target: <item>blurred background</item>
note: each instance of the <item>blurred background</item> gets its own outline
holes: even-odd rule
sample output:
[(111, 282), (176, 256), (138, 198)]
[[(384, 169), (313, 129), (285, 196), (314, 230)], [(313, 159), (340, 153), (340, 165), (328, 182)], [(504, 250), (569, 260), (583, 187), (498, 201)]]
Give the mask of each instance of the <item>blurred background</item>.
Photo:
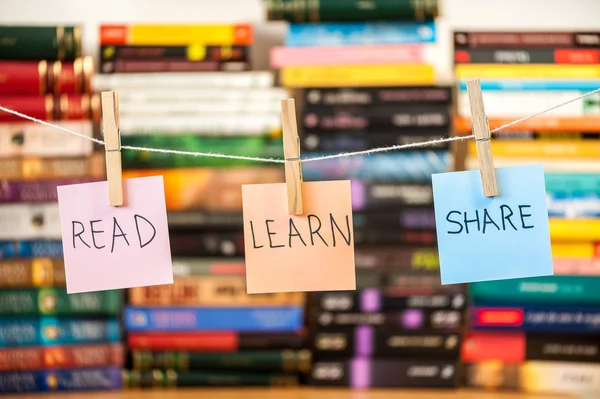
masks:
[[(352, 179), (357, 291), (246, 295), (240, 185), (284, 182), (284, 168), (276, 164), (131, 151), (122, 152), (124, 177), (164, 176), (175, 282), (171, 285), (66, 295), (56, 186), (105, 179), (104, 150), (93, 142), (0, 111), (0, 394), (84, 391), (132, 391), (136, 398), (161, 389), (280, 387), (296, 393), (301, 387), (376, 388), (423, 388), (462, 392), (506, 391), (525, 394), (600, 394), (600, 95), (596, 94), (495, 134), (492, 146), (495, 167), (535, 163), (544, 164), (555, 276), (441, 286), (431, 185), (431, 174), (478, 168), (474, 143), (468, 142), (303, 164), (304, 181)], [(101, 140), (100, 91), (118, 91), (122, 145), (282, 158), (280, 100), (295, 98), (302, 156), (329, 154), (471, 134), (470, 113), (465, 81), (479, 78), (491, 129), (600, 88), (600, 1), (505, 0), (501, 2), (469, 0), (341, 0), (97, 1), (0, 1), (0, 105)]]

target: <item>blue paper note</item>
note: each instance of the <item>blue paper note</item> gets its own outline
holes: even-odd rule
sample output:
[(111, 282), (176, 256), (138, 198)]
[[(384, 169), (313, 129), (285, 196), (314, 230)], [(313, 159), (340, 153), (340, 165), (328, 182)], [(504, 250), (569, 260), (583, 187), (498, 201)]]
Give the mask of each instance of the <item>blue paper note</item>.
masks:
[(434, 174), (432, 178), (436, 224), (442, 284), (450, 284), (553, 275), (552, 259), (543, 167), (537, 164), (513, 167), (495, 168), (499, 195), (495, 197), (484, 197), (480, 170)]

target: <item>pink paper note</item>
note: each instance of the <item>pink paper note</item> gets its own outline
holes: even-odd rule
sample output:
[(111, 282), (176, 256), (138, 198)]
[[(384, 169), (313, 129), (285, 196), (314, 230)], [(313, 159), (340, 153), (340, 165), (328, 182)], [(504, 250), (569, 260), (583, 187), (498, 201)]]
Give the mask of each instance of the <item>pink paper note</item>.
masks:
[(303, 216), (289, 215), (287, 205), (286, 184), (242, 185), (247, 294), (285, 292), (355, 290), (354, 233), (353, 228), (350, 181), (327, 181), (323, 182), (302, 182)]
[(162, 176), (123, 179), (124, 205), (119, 207), (109, 206), (107, 181), (61, 186), (57, 187), (62, 239), (64, 255), (67, 293), (76, 293), (117, 289), (173, 283), (172, 265), (163, 180)]

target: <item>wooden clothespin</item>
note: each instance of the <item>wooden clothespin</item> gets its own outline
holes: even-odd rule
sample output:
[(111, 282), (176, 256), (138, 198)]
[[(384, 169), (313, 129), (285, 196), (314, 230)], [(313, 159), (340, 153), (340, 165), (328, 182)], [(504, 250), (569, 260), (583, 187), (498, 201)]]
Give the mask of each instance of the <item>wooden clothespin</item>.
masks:
[(102, 112), (102, 126), (105, 145), (106, 168), (107, 176), (109, 203), (110, 206), (123, 206), (123, 200), (122, 172), (121, 151), (121, 144), (119, 126), (118, 96), (115, 91), (101, 92)]
[(487, 197), (494, 197), (498, 195), (498, 190), (490, 143), (491, 135), (487, 117), (485, 111), (480, 83), (479, 79), (471, 80), (466, 82), (470, 105), (472, 120), (472, 130), (475, 137), (476, 147), (484, 194)]
[(301, 215), (303, 211), (302, 202), (302, 175), (300, 157), (300, 145), (296, 119), (295, 102), (293, 98), (281, 101), (282, 113), (282, 125), (283, 141), (285, 165), (285, 175), (287, 190), (288, 211), (290, 215)]

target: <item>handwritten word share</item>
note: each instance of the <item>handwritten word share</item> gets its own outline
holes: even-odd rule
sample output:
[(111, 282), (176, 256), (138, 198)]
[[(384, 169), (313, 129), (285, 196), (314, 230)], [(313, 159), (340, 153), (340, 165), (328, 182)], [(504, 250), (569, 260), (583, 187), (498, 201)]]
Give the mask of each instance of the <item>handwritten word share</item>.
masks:
[(527, 165), (515, 167), (496, 168), (496, 172), (499, 195), (495, 197), (484, 197), (480, 170), (436, 174), (432, 175), (435, 214), (442, 284), (450, 284), (552, 275), (553, 271), (544, 175), (542, 165)]
[(173, 277), (163, 180), (162, 176), (152, 176), (139, 178), (123, 179), (124, 205), (117, 207), (109, 206), (107, 181), (61, 186), (57, 188), (67, 288), (67, 293), (76, 293), (173, 283)]
[(303, 215), (296, 216), (288, 214), (286, 184), (242, 185), (244, 231), (247, 289), (248, 294), (259, 293), (309, 291), (356, 290), (354, 254), (354, 243), (350, 181), (329, 181), (325, 182), (302, 182)]

